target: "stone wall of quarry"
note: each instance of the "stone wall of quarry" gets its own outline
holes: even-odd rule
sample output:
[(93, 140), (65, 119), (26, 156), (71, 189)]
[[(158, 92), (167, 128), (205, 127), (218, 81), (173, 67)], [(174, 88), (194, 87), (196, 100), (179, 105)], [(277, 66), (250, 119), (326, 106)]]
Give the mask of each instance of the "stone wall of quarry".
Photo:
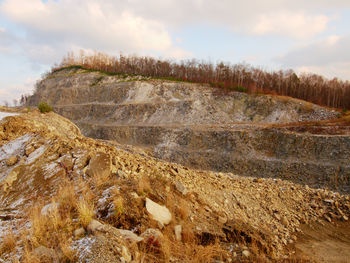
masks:
[(145, 79), (137, 76), (128, 77), (110, 76), (97, 72), (86, 71), (81, 69), (66, 69), (51, 74), (40, 83), (35, 94), (28, 101), (33, 107), (43, 100), (54, 106), (56, 112), (73, 121), (81, 130), (85, 136), (115, 141), (121, 144), (139, 146), (149, 154), (161, 159), (200, 169), (230, 172), (245, 176), (281, 178), (315, 187), (326, 187), (339, 191), (350, 191), (350, 137), (348, 132), (339, 135), (302, 133), (282, 128), (292, 123), (302, 124), (337, 118), (337, 113), (313, 104), (291, 98), (240, 93), (225, 93), (203, 85), (169, 81)]

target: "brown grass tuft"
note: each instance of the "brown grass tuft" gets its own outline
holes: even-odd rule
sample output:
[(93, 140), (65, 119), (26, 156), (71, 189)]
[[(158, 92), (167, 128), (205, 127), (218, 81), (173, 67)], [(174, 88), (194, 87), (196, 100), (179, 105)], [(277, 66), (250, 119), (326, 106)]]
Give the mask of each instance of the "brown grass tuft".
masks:
[(119, 219), (124, 213), (124, 201), (122, 197), (120, 195), (119, 197), (115, 197), (117, 198), (113, 200), (113, 202), (115, 209), (115, 213), (114, 215), (116, 219)]
[(60, 186), (55, 198), (57, 203), (59, 203), (59, 206), (60, 212), (65, 213), (69, 213), (73, 211), (76, 207), (77, 202), (75, 192), (74, 186), (70, 181), (66, 181)]
[(77, 206), (78, 216), (80, 224), (84, 227), (87, 227), (93, 218), (94, 214), (94, 206), (92, 202), (82, 198), (82, 200), (81, 198), (77, 204)]
[(5, 253), (9, 253), (13, 251), (15, 249), (16, 245), (16, 237), (13, 232), (12, 230), (7, 230), (9, 231), (6, 231), (3, 237), (2, 242), (0, 246), (0, 255), (4, 254)]
[(151, 192), (151, 186), (150, 181), (148, 177), (144, 175), (143, 175), (139, 177), (137, 188), (137, 193), (141, 196), (145, 195), (150, 192)]

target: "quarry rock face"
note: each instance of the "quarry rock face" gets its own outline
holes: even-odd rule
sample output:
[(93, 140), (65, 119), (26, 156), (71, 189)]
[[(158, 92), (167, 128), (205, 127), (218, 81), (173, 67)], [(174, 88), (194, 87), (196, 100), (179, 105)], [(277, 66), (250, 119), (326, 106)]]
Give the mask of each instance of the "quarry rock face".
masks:
[(94, 138), (112, 140), (124, 145), (131, 145), (140, 147), (149, 155), (168, 161), (179, 163), (193, 168), (235, 173), (247, 176), (281, 178), (316, 187), (320, 186), (343, 191), (350, 191), (350, 130), (348, 126), (343, 129), (335, 127), (321, 129), (319, 124), (312, 126), (313, 122), (337, 118), (339, 114), (334, 111), (303, 101), (285, 97), (247, 94), (238, 92), (227, 93), (203, 85), (159, 80), (145, 80), (137, 76), (131, 77), (108, 76), (98, 72), (86, 71), (82, 69), (66, 69), (51, 74), (39, 84), (37, 91), (29, 100), (30, 105), (35, 106), (41, 101), (45, 101), (54, 106), (56, 112), (73, 121), (81, 130), (84, 135)]

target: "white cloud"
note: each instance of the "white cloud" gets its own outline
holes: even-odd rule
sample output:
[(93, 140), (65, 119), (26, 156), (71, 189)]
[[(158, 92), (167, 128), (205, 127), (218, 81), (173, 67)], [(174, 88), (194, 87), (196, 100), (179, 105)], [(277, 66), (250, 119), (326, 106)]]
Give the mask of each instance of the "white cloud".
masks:
[(25, 28), (27, 36), (22, 42), (22, 46), (30, 58), (36, 60), (41, 63), (53, 63), (52, 59), (60, 57), (68, 51), (75, 47), (79, 47), (83, 49), (92, 49), (113, 54), (119, 54), (120, 51), (142, 54), (149, 53), (156, 53), (165, 56), (178, 56), (182, 59), (184, 55), (191, 55), (191, 53), (175, 46), (172, 41), (169, 33), (164, 23), (158, 21), (150, 18), (144, 18), (140, 15), (136, 15), (131, 9), (123, 6), (123, 2), (105, 1), (92, 0), (88, 1), (79, 0), (75, 1), (71, 0), (62, 0), (57, 2), (51, 1), (44, 3), (40, 0), (5, 0), (0, 6), (0, 12), (11, 20)]
[(328, 78), (329, 79), (338, 78), (344, 80), (350, 80), (350, 62), (333, 62), (326, 65), (312, 66), (301, 66), (296, 68), (296, 72), (301, 73), (314, 73), (319, 74)]
[(350, 79), (350, 35), (341, 36), (333, 35), (335, 36), (330, 36), (320, 41), (314, 42), (310, 44), (298, 47), (291, 50), (275, 60), (280, 63), (285, 67), (291, 67), (295, 68), (299, 71), (314, 72), (324, 75), (331, 78), (335, 76), (338, 76), (344, 79)]
[(136, 13), (146, 18), (155, 18), (175, 28), (190, 24), (209, 24), (228, 28), (233, 31), (245, 34), (262, 35), (269, 34), (300, 38), (308, 38), (324, 31), (330, 19), (334, 14), (330, 16), (329, 7), (341, 8), (350, 7), (349, 1), (335, 0), (336, 1), (319, 0), (308, 0), (310, 1), (298, 0), (293, 1), (287, 0), (248, 0), (244, 1), (238, 0), (222, 0), (218, 1), (206, 0), (166, 0), (149, 0), (146, 2), (142, 0), (133, 0), (128, 2), (128, 7), (132, 8)]
[(329, 18), (324, 15), (308, 15), (303, 12), (296, 13), (287, 11), (288, 12), (283, 11), (279, 13), (274, 12), (274, 13), (260, 15), (255, 26), (253, 27), (252, 32), (254, 34), (261, 35), (270, 34), (290, 36), (296, 38), (309, 38), (313, 37), (318, 34), (323, 32), (326, 28)]
[(10, 85), (10, 86), (6, 88), (2, 86), (1, 88), (0, 86), (0, 105), (4, 105), (6, 101), (8, 104), (13, 105), (13, 100), (17, 100), (18, 101), (21, 95), (28, 94), (32, 93), (35, 82), (36, 84), (37, 79), (35, 79), (28, 77), (23, 84), (15, 85)]
[(276, 60), (284, 64), (287, 64), (291, 66), (312, 66), (333, 63), (342, 63), (350, 61), (350, 35), (342, 36), (338, 36), (330, 36), (320, 41), (294, 48)]

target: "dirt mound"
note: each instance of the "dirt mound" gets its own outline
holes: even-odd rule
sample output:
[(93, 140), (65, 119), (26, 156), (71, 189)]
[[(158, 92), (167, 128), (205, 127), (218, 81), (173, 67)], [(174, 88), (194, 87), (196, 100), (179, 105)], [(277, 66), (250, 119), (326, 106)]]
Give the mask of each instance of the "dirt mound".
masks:
[[(0, 122), (0, 226), (1, 236), (0, 259), (5, 262), (109, 262), (208, 262), (219, 261), (223, 262), (242, 261), (248, 262), (290, 260), (294, 262), (305, 260), (305, 254), (295, 256), (295, 251), (287, 247), (298, 242), (298, 236), (303, 230), (302, 225), (317, 222), (347, 221), (350, 214), (350, 197), (324, 189), (314, 189), (278, 179), (247, 178), (228, 173), (191, 170), (183, 166), (159, 161), (145, 155), (141, 155), (131, 148), (126, 152), (117, 145), (84, 137), (73, 123), (55, 113), (43, 114), (31, 111), (30, 113), (7, 117)], [(154, 220), (158, 217), (146, 205), (147, 197), (171, 213), (171, 223)]]

